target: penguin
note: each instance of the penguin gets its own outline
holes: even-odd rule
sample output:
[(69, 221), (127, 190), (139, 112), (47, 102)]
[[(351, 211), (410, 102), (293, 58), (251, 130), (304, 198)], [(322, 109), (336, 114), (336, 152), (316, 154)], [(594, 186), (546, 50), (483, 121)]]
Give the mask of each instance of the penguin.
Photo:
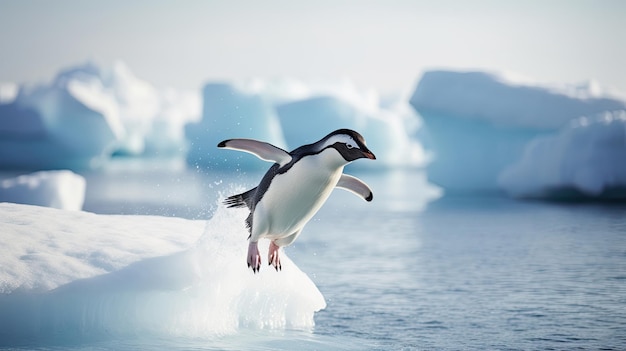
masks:
[(268, 263), (278, 271), (282, 269), (279, 254), (280, 248), (290, 245), (297, 239), (306, 223), (314, 216), (328, 198), (335, 187), (349, 191), (369, 202), (373, 200), (373, 194), (369, 186), (358, 178), (343, 173), (344, 166), (353, 161), (363, 158), (375, 160), (375, 156), (368, 148), (364, 139), (358, 132), (348, 129), (337, 129), (314, 143), (301, 146), (289, 152), (268, 143), (251, 139), (230, 139), (220, 142), (216, 147), (250, 153), (266, 161), (274, 162), (256, 187), (245, 192), (228, 197), (223, 202), (229, 208), (248, 208), (250, 212), (245, 221), (249, 234), (249, 241), (247, 257), (247, 265), (256, 274), (262, 265), (257, 243), (262, 238), (269, 239)]

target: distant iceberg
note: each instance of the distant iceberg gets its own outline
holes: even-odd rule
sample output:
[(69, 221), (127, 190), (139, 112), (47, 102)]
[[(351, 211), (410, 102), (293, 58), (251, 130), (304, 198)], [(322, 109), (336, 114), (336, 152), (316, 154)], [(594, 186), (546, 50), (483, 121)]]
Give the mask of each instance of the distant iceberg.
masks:
[[(626, 101), (602, 92), (596, 84), (558, 87), (538, 84), (509, 75), (474, 72), (431, 71), (424, 73), (410, 101), (423, 118), (428, 148), (433, 151), (433, 160), (428, 167), (429, 180), (442, 187), (448, 192), (502, 192), (500, 176), (503, 171), (520, 160), (530, 142), (554, 135), (573, 120), (585, 116), (589, 118), (607, 111), (617, 111), (626, 109)], [(618, 122), (608, 128), (620, 128)], [(592, 163), (579, 166), (592, 167)]]
[(377, 108), (373, 110), (368, 110), (340, 98), (329, 96), (321, 96), (297, 101), (277, 106), (277, 110), (290, 150), (301, 145), (314, 142), (334, 130), (342, 128), (349, 128), (359, 131), (365, 138), (369, 147), (377, 156), (377, 163), (351, 165), (351, 167), (372, 168), (411, 167), (424, 166), (426, 156), (420, 144), (407, 133), (404, 118), (416, 118), (405, 111), (406, 115), (401, 115), (397, 110)]
[(85, 196), (86, 182), (83, 176), (79, 175), (68, 170), (59, 170), (57, 171), (42, 171), (6, 179), (0, 181), (0, 202), (7, 202), (43, 206), (67, 210), (81, 210), (84, 202)]
[(36, 169), (59, 168), (79, 168), (87, 166), (94, 160), (105, 155), (122, 132), (117, 116), (111, 114), (109, 101), (99, 101), (100, 105), (90, 107), (86, 105), (81, 83), (69, 80), (62, 73), (51, 85), (20, 89), (16, 97), (12, 102), (0, 105), (0, 167), (5, 168)]
[(0, 83), (0, 168), (37, 170), (46, 169), (82, 169), (102, 165), (115, 156), (146, 157), (186, 157), (188, 165), (208, 168), (238, 170), (263, 169), (268, 166), (250, 155), (226, 152), (215, 147), (220, 141), (230, 138), (251, 138), (265, 141), (289, 150), (309, 142), (316, 141), (337, 128), (352, 128), (361, 132), (379, 157), (379, 161), (369, 168), (421, 167), (429, 160), (416, 136), (421, 122), (404, 98), (382, 103), (374, 90), (359, 90), (348, 80), (332, 83), (306, 83), (293, 79), (271, 80), (257, 79), (236, 83), (209, 82), (201, 92), (159, 89), (136, 77), (124, 63), (118, 62), (108, 68), (88, 62), (60, 71), (51, 83), (32, 87), (6, 83)]
[(336, 129), (349, 128), (359, 131), (366, 139), (370, 148), (377, 154), (378, 161), (367, 168), (388, 169), (394, 167), (422, 167), (428, 158), (415, 136), (421, 122), (406, 101), (396, 100), (388, 104), (381, 104), (375, 91), (358, 91), (349, 81), (334, 85), (309, 85), (293, 80), (268, 81), (257, 79), (250, 82), (237, 84), (209, 83), (204, 88), (204, 105), (202, 121), (186, 126), (186, 134), (191, 144), (187, 159), (189, 164), (220, 168), (240, 169), (268, 167), (248, 154), (238, 154), (216, 149), (218, 141), (231, 138), (251, 138), (268, 142), (290, 151), (305, 144), (314, 142)]
[(146, 82), (137, 79), (123, 63), (119, 62), (110, 68), (101, 68), (91, 62), (61, 71), (51, 83), (32, 87), (26, 85), (15, 89), (10, 85), (2, 85), (0, 105), (0, 168), (35, 169), (88, 168), (99, 162), (106, 161), (112, 154), (145, 155), (160, 155), (183, 154), (186, 150), (183, 128), (185, 124), (198, 118), (200, 106), (199, 94), (187, 92), (159, 91)]
[(613, 112), (607, 112), (591, 117), (581, 117), (572, 121), (556, 134), (534, 139), (527, 145), (520, 160), (503, 170), (497, 181), (506, 192), (516, 197), (573, 199), (581, 197), (607, 199), (626, 198), (626, 110)]
[(266, 167), (265, 163), (251, 155), (240, 153), (233, 153), (218, 149), (217, 144), (222, 140), (234, 138), (249, 138), (264, 141), (280, 147), (285, 147), (283, 133), (278, 118), (272, 105), (259, 94), (246, 92), (231, 84), (223, 83), (210, 83), (203, 88), (203, 110), (201, 120), (197, 123), (188, 124), (185, 128), (186, 136), (190, 144), (187, 156), (187, 162), (192, 165), (213, 168), (245, 169)]
[(281, 330), (286, 328), (309, 329), (314, 325), (313, 314), (326, 306), (323, 297), (313, 282), (284, 254), (282, 272), (277, 272), (267, 267), (255, 275), (247, 268), (245, 261), (247, 232), (242, 224), (247, 212), (220, 208), (208, 222), (165, 217), (96, 215), (90, 213), (2, 203), (0, 207), (0, 227), (5, 243), (0, 249), (0, 311), (0, 346), (46, 343), (56, 340), (79, 340), (131, 336), (146, 334), (154, 336), (182, 336), (200, 338), (234, 333), (241, 328)]

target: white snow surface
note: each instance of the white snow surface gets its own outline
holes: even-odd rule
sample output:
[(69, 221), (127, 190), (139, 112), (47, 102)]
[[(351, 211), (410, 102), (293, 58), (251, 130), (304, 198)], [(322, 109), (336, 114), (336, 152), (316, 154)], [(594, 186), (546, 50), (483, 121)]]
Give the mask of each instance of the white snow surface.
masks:
[[(247, 232), (243, 224), (247, 211), (228, 209), (220, 206), (212, 218), (206, 222), (172, 218), (144, 216), (99, 215), (77, 211), (66, 211), (34, 206), (2, 203), (0, 207), (0, 230), (2, 241), (0, 252), (0, 344), (12, 345), (39, 340), (46, 341), (67, 338), (95, 338), (138, 334), (201, 337), (233, 333), (240, 328), (282, 329), (287, 328), (310, 328), (314, 325), (313, 314), (326, 306), (324, 298), (309, 278), (283, 253), (282, 259), (283, 269), (279, 273), (265, 265), (256, 276), (246, 267)], [(267, 250), (267, 242), (261, 241), (261, 250)]]
[(0, 202), (8, 202), (51, 207), (59, 209), (72, 210), (81, 210), (85, 199), (86, 182), (84, 177), (68, 170), (59, 170), (55, 171), (42, 171), (6, 179), (0, 181)]
[[(504, 74), (497, 74), (482, 72), (464, 72), (432, 71), (424, 73), (411, 99), (411, 103), (423, 118), (426, 136), (423, 140), (427, 149), (433, 152), (433, 160), (428, 166), (428, 176), (430, 181), (444, 188), (446, 192), (500, 192), (505, 189), (509, 194), (522, 195), (532, 188), (537, 189), (562, 183), (566, 185), (579, 177), (595, 177), (570, 184), (587, 194), (595, 194), (591, 190), (612, 182), (611, 177), (620, 174), (623, 162), (620, 146), (610, 143), (604, 146), (575, 145), (580, 142), (601, 142), (624, 131), (619, 118), (609, 118), (615, 122), (605, 124), (592, 122), (589, 128), (571, 129), (570, 124), (575, 120), (593, 121), (598, 114), (616, 116), (626, 109), (626, 100), (604, 93), (597, 83), (558, 86), (542, 84)], [(548, 158), (561, 164), (558, 175), (546, 176), (547, 172), (538, 171), (526, 180), (521, 180), (514, 174), (530, 174), (529, 165), (548, 167)], [(546, 139), (553, 140), (559, 139), (563, 145), (559, 151), (546, 149)], [(598, 171), (589, 170), (599, 166), (599, 159), (607, 159)], [(514, 165), (521, 160), (524, 154), (524, 166)], [(589, 157), (590, 152), (595, 156)]]
[(510, 195), (518, 197), (547, 197), (552, 193), (561, 190), (573, 189), (589, 197), (597, 197), (603, 195), (610, 197), (606, 192), (619, 188), (626, 189), (626, 111), (607, 112), (593, 117), (581, 117), (574, 120), (556, 134), (535, 139), (527, 145), (520, 160), (503, 171), (499, 177), (499, 183)]

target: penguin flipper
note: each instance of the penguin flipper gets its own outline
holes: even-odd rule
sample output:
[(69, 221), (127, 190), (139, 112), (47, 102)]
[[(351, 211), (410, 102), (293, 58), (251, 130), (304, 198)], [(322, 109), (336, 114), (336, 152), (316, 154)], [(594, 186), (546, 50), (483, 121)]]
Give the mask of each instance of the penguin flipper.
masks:
[(252, 154), (265, 161), (271, 161), (279, 164), (283, 166), (290, 162), (292, 158), (288, 152), (271, 144), (251, 139), (231, 139), (220, 142), (217, 146), (218, 147), (246, 152)]
[(371, 190), (368, 185), (356, 177), (345, 174), (342, 174), (340, 178), (336, 187), (349, 191), (369, 202), (373, 200), (373, 194)]

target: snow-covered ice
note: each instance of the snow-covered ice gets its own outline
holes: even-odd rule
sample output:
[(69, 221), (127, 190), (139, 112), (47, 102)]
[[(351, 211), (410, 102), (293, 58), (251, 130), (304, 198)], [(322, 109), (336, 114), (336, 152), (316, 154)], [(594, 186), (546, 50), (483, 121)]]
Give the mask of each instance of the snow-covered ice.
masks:
[(81, 210), (85, 199), (86, 182), (84, 177), (68, 170), (58, 170), (56, 171), (43, 171), (22, 175), (12, 178), (0, 180), (0, 202), (8, 202), (51, 207), (59, 209), (72, 210)]
[(27, 342), (120, 336), (130, 336), (138, 334), (201, 337), (233, 333), (240, 328), (282, 329), (287, 328), (310, 328), (314, 325), (313, 314), (326, 306), (324, 298), (309, 278), (285, 255), (281, 273), (266, 267), (254, 276), (245, 264), (247, 233), (243, 223), (247, 211), (228, 209), (220, 206), (212, 218), (206, 222), (172, 218), (145, 216), (99, 215), (77, 211), (65, 211), (35, 206), (1, 203), (0, 208), (0, 230), (3, 234), (3, 244), (0, 248), (0, 311), (0, 345), (14, 345)]
[(626, 110), (612, 112), (607, 112), (591, 117), (581, 117), (574, 120), (556, 134), (534, 139), (527, 145), (521, 158), (502, 172), (498, 180), (500, 185), (510, 194), (517, 197), (556, 197), (575, 196), (571, 191), (590, 197), (612, 198), (617, 196), (626, 197)]
[[(574, 119), (585, 116), (590, 118), (600, 113), (626, 109), (626, 101), (603, 92), (596, 83), (577, 86), (553, 86), (532, 82), (509, 75), (480, 72), (463, 72), (431, 71), (424, 73), (411, 99), (411, 103), (423, 118), (427, 136), (423, 143), (434, 153), (433, 162), (428, 165), (428, 179), (450, 192), (461, 191), (501, 191), (498, 180), (501, 172), (519, 160), (528, 144), (535, 139), (555, 134)], [(608, 128), (620, 128), (616, 123)], [(573, 152), (570, 157), (578, 157)]]

